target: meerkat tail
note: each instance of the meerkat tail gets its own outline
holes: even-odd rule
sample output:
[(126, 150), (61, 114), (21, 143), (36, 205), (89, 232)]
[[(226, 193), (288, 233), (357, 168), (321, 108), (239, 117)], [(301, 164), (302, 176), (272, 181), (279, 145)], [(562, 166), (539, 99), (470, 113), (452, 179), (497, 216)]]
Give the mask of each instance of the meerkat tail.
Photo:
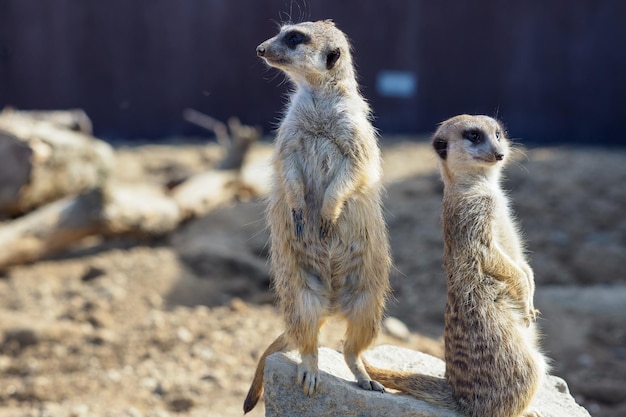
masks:
[(258, 363), (251, 386), (244, 402), (243, 409), (244, 407), (244, 415), (250, 411), (255, 407), (263, 392), (263, 376), (267, 357), (276, 352), (284, 352), (289, 346), (289, 342), (284, 332), (276, 338), (268, 347), (262, 355)]
[(428, 375), (378, 368), (371, 365), (364, 360), (363, 361), (367, 372), (372, 379), (378, 381), (386, 387), (397, 390), (410, 395), (416, 398), (447, 409), (457, 409), (456, 402), (452, 394), (451, 388), (447, 380), (442, 377), (436, 377)]

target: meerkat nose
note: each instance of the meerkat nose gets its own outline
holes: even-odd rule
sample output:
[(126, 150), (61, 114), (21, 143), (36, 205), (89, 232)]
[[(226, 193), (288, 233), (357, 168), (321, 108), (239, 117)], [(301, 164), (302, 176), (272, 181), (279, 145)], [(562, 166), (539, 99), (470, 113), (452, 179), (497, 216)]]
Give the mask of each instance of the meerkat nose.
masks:
[(265, 55), (265, 47), (261, 46), (259, 46), (256, 48), (256, 52), (257, 56), (262, 57)]
[(505, 155), (499, 152), (496, 152), (494, 155), (496, 159), (496, 160), (500, 161), (503, 160), (504, 156)]

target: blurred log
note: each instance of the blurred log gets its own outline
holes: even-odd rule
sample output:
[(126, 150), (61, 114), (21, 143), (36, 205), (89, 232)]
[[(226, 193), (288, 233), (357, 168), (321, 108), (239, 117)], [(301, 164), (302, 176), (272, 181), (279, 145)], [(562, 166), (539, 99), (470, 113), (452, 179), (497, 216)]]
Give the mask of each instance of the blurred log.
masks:
[(11, 115), (34, 120), (50, 122), (60, 128), (74, 131), (89, 135), (93, 135), (93, 128), (91, 120), (85, 112), (81, 109), (55, 110), (19, 110), (9, 107), (5, 107), (0, 113), (0, 117)]
[(215, 134), (217, 142), (226, 147), (230, 139), (226, 125), (220, 121), (210, 116), (193, 109), (185, 109), (183, 112), (183, 118), (189, 122), (205, 129), (211, 131)]
[(219, 143), (225, 147), (226, 153), (219, 165), (213, 170), (198, 174), (187, 179), (172, 190), (172, 196), (179, 206), (185, 218), (200, 216), (220, 206), (224, 205), (237, 199), (241, 191), (250, 194), (251, 192), (241, 180), (241, 173), (245, 158), (252, 144), (262, 136), (261, 128), (242, 125), (238, 119), (233, 117), (228, 120), (228, 130), (225, 124), (209, 116), (192, 109), (186, 109), (182, 116), (188, 121), (215, 133)]
[(112, 148), (106, 143), (88, 135), (62, 128), (48, 121), (35, 119), (27, 112), (3, 111), (0, 115), (0, 153), (3, 157), (3, 162), (0, 166), (0, 216), (13, 216), (25, 213), (48, 202), (70, 195), (75, 195), (93, 187), (102, 185), (109, 177), (114, 165), (114, 154)]
[(142, 238), (148, 238), (162, 236), (174, 231), (182, 220), (182, 214), (176, 202), (159, 188), (151, 187), (147, 185), (138, 185), (130, 186), (121, 184), (109, 187), (100, 217), (101, 226), (99, 233), (108, 236), (117, 236), (121, 235)]
[(164, 235), (174, 230), (181, 220), (180, 212), (175, 202), (158, 190), (142, 187), (117, 187), (93, 189), (77, 196), (64, 198), (30, 213), (18, 219), (0, 225), (0, 240), (2, 247), (0, 254), (0, 269), (19, 264), (30, 262), (56, 253), (88, 236), (97, 235), (116, 236), (125, 235), (146, 238)]
[(238, 191), (240, 187), (239, 174), (236, 170), (212, 170), (192, 176), (172, 190), (171, 196), (177, 204), (181, 211), (184, 218), (198, 217), (230, 202), (236, 201)]
[(228, 119), (228, 130), (225, 124), (210, 116), (197, 111), (193, 109), (186, 109), (183, 113), (183, 117), (189, 122), (211, 131), (215, 133), (217, 141), (227, 150), (226, 156), (217, 168), (224, 170), (233, 169), (240, 170), (243, 164), (245, 156), (251, 145), (257, 141), (262, 135), (262, 129), (257, 126), (254, 127), (241, 124), (240, 120), (234, 116)]
[[(91, 176), (98, 180), (79, 185), (89, 189), (77, 195), (80, 187), (64, 188), (65, 193), (73, 192), (74, 196), (62, 198), (56, 193), (57, 200), (10, 222), (0, 224), (0, 269), (37, 260), (55, 254), (89, 236), (95, 235), (146, 238), (161, 236), (171, 232), (186, 218), (202, 215), (218, 207), (237, 200), (241, 195), (250, 192), (241, 180), (242, 165), (250, 145), (260, 137), (260, 130), (242, 125), (235, 119), (228, 121), (233, 136), (224, 159), (216, 169), (193, 176), (174, 188), (169, 196), (159, 188), (144, 186), (129, 186), (109, 183), (109, 173), (113, 164), (113, 151), (108, 145), (79, 133), (59, 129), (47, 121), (37, 121), (26, 118), (10, 124), (5, 114), (0, 119), (0, 152), (10, 152), (7, 161), (18, 160), (12, 165), (13, 173), (0, 171), (0, 178), (13, 179), (5, 182), (12, 186), (13, 194), (7, 193), (0, 186), (0, 196), (17, 194), (22, 200), (32, 190), (46, 190), (77, 176), (89, 176), (87, 172), (81, 170), (85, 166), (96, 165)], [(86, 156), (88, 147), (98, 148), (92, 155)], [(28, 205), (22, 203), (22, 207), (33, 207), (33, 197)], [(62, 151), (69, 155), (55, 155)], [(16, 188), (15, 183), (25, 184)]]
[(262, 136), (262, 130), (258, 127), (253, 127), (241, 124), (239, 119), (235, 117), (231, 117), (228, 121), (228, 126), (231, 133), (231, 139), (227, 145), (226, 144), (227, 152), (226, 156), (216, 168), (223, 170), (227, 170), (232, 169), (240, 171), (244, 162), (244, 159), (251, 145), (257, 141)]

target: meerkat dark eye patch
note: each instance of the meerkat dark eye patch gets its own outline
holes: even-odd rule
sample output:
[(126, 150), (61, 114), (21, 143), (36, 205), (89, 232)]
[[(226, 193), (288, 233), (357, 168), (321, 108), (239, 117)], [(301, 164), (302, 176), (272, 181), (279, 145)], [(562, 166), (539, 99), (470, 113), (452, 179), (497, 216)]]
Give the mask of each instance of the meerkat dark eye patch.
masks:
[(300, 44), (305, 44), (310, 41), (310, 37), (303, 33), (295, 30), (287, 32), (284, 36), (283, 39), (285, 43), (290, 49), (294, 49)]
[(463, 132), (463, 138), (464, 138), (475, 144), (478, 144), (483, 142), (485, 137), (486, 137), (483, 131), (479, 129), (468, 129)]
[(327, 70), (329, 70), (333, 68), (339, 59), (341, 55), (341, 52), (339, 48), (338, 48), (331, 51), (327, 54), (326, 61), (326, 66)]
[(443, 138), (439, 137), (435, 137), (437, 138), (434, 138), (432, 144), (434, 149), (441, 159), (445, 160), (447, 156), (447, 141)]

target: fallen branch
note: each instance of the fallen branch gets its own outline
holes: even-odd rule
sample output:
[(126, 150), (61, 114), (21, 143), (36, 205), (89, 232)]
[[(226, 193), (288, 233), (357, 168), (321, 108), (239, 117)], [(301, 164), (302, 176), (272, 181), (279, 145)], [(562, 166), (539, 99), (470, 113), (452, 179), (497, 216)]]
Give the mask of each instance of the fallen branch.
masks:
[(158, 190), (142, 187), (130, 187), (116, 186), (106, 190), (102, 188), (90, 190), (80, 195), (59, 200), (10, 222), (0, 225), (0, 241), (4, 247), (0, 254), (0, 269), (37, 260), (56, 253), (78, 242), (88, 236), (98, 235), (113, 236), (132, 236), (142, 238), (161, 236), (175, 230), (181, 219), (181, 214), (175, 202)]
[(7, 116), (18, 117), (26, 119), (49, 122), (55, 125), (59, 128), (79, 132), (89, 136), (93, 135), (93, 129), (91, 120), (82, 109), (56, 110), (19, 110), (9, 107), (5, 107), (0, 113), (0, 117)]
[(248, 195), (251, 191), (241, 182), (241, 171), (247, 154), (252, 144), (262, 136), (261, 128), (242, 125), (238, 118), (230, 118), (228, 122), (228, 130), (225, 124), (209, 116), (192, 109), (188, 109), (182, 114), (186, 120), (197, 125), (214, 132), (218, 140), (226, 149), (226, 155), (214, 170), (209, 171), (193, 176), (177, 186), (172, 191), (172, 196), (179, 206), (185, 218), (200, 216), (212, 210), (229, 202), (235, 201), (244, 188)]
[[(0, 269), (37, 260), (55, 254), (89, 236), (131, 236), (139, 238), (147, 238), (166, 235), (176, 229), (183, 220), (202, 215), (220, 206), (236, 201), (243, 195), (253, 194), (252, 187), (247, 187), (242, 182), (242, 165), (251, 144), (261, 136), (260, 129), (241, 125), (237, 119), (230, 119), (228, 125), (232, 134), (224, 160), (215, 169), (193, 176), (172, 189), (168, 195), (160, 188), (144, 186), (128, 186), (110, 183), (108, 174), (113, 162), (113, 154), (108, 145), (101, 147), (102, 161), (108, 161), (105, 170), (96, 185), (76, 195), (59, 199), (12, 221), (0, 225), (0, 240), (4, 248), (0, 253)], [(0, 142), (0, 149), (9, 142), (13, 155), (21, 156), (23, 161), (38, 157), (38, 146), (59, 151), (63, 146), (50, 146), (50, 143), (68, 144), (89, 143), (94, 147), (100, 146), (97, 140), (84, 141), (85, 136), (75, 132), (62, 131), (45, 121), (31, 121), (12, 125), (11, 132), (0, 132), (6, 139)], [(59, 172), (78, 170), (83, 164), (94, 163), (88, 158), (81, 160), (74, 152), (71, 158), (55, 157)], [(33, 178), (33, 171), (43, 172), (44, 167), (55, 164), (34, 164), (19, 174), (25, 178)], [(35, 185), (19, 186), (17, 194), (23, 198)], [(40, 178), (39, 189), (45, 189), (45, 178)], [(62, 182), (60, 174), (50, 181)], [(76, 191), (78, 187), (64, 190), (64, 192)], [(18, 172), (19, 163), (12, 167)]]
[(238, 118), (234, 117), (229, 118), (228, 123), (228, 130), (225, 124), (212, 117), (192, 109), (186, 109), (183, 113), (183, 117), (188, 121), (215, 133), (217, 141), (227, 150), (226, 156), (216, 168), (225, 170), (232, 169), (240, 170), (244, 162), (244, 158), (250, 147), (254, 143), (262, 136), (262, 128), (243, 125)]
[(3, 111), (0, 115), (0, 151), (4, 162), (0, 166), (0, 216), (16, 216), (63, 197), (80, 193), (88, 189), (104, 184), (109, 177), (114, 165), (114, 154), (112, 148), (106, 143), (88, 135), (62, 128), (48, 121), (34, 119), (29, 112)]

